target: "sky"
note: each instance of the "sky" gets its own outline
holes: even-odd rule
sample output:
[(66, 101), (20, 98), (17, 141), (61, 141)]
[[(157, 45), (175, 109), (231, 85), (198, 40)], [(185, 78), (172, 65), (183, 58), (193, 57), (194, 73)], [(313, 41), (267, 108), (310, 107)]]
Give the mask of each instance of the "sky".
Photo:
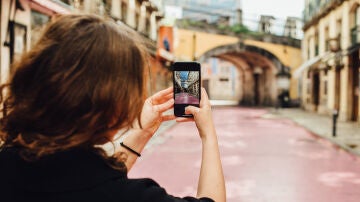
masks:
[(302, 12), (304, 8), (304, 6), (305, 0), (242, 0), (241, 2), (243, 10), (244, 18), (248, 16), (253, 17), (255, 13), (256, 14), (265, 14), (272, 15), (278, 18), (284, 19), (288, 16), (297, 17), (302, 17)]
[(256, 29), (258, 25), (257, 22), (260, 18), (259, 15), (271, 15), (276, 18), (273, 30), (280, 33), (282, 31), (285, 21), (288, 16), (302, 18), (302, 13), (304, 9), (305, 0), (241, 0), (241, 4), (243, 12), (243, 23), (251, 29)]
[[(242, 8), (243, 14), (242, 19), (243, 17), (243, 24), (252, 30), (258, 30), (258, 23), (260, 19), (260, 15), (271, 15), (275, 17), (275, 20), (273, 25), (272, 30), (275, 34), (281, 35), (283, 31), (286, 19), (288, 16), (302, 18), (302, 13), (304, 9), (305, 0), (235, 0), (238, 5)], [(171, 10), (170, 15), (167, 16), (174, 16), (174, 13), (178, 13), (168, 8), (167, 11)], [(208, 0), (198, 0), (199, 2), (206, 1), (210, 1)], [(154, 1), (162, 1), (160, 0), (151, 0)], [(179, 13), (180, 16), (183, 15)]]

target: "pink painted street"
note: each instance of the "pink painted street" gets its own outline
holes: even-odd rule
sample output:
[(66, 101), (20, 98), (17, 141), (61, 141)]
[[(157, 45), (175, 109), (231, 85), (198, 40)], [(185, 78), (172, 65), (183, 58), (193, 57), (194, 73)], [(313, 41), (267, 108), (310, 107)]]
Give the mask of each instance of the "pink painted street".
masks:
[(188, 93), (177, 93), (175, 96), (175, 103), (180, 104), (199, 104), (199, 99), (192, 95)]
[[(335, 146), (326, 140), (311, 133), (290, 120), (283, 118), (262, 118), (269, 112), (264, 109), (256, 109), (231, 107), (213, 108), (213, 115), (217, 131), (226, 181), (227, 197), (227, 202), (360, 202), (360, 162), (359, 158)], [(148, 177), (153, 178), (171, 194), (178, 196), (196, 195), (197, 181), (200, 167), (201, 143), (194, 123), (178, 123), (157, 136), (158, 141), (145, 150), (143, 154), (128, 175), (133, 178)]]

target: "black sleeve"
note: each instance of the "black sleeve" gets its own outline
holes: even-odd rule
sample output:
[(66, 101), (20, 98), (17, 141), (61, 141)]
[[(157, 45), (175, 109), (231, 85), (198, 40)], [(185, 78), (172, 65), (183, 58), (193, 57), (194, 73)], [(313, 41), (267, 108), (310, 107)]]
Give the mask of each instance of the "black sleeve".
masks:
[(128, 187), (131, 189), (132, 192), (137, 193), (134, 197), (138, 199), (133, 201), (150, 202), (155, 202), (153, 201), (160, 202), (213, 202), (215, 201), (209, 198), (200, 198), (200, 199), (192, 197), (187, 197), (181, 198), (170, 195), (161, 187), (153, 180), (149, 179), (133, 179), (129, 181)]

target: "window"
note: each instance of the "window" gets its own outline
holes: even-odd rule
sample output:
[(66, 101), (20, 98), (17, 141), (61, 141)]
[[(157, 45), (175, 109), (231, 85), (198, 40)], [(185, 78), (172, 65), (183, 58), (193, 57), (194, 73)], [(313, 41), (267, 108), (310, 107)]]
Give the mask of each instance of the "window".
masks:
[(356, 9), (355, 16), (355, 25), (358, 25), (356, 26), (360, 25), (360, 7), (359, 5)]
[(329, 51), (329, 27), (326, 27), (325, 30), (325, 51)]
[(319, 34), (317, 31), (315, 34), (315, 56), (318, 56), (319, 54)]
[(354, 26), (351, 31), (352, 37), (351, 35), (352, 39), (352, 43), (355, 44), (359, 42), (360, 40), (360, 31), (359, 33), (360, 25), (360, 7), (359, 5), (356, 9), (354, 17)]
[(327, 95), (328, 93), (328, 83), (326, 79), (324, 82), (324, 95)]
[(341, 50), (341, 44), (342, 38), (341, 34), (342, 36), (341, 32), (342, 28), (342, 20), (340, 19), (338, 19), (336, 25), (337, 34), (336, 36), (338, 37), (339, 41), (339, 47)]
[(125, 23), (126, 23), (127, 17), (127, 6), (123, 1), (121, 4), (121, 20)]
[(50, 19), (50, 17), (44, 14), (37, 12), (33, 10), (32, 12), (31, 10), (31, 47), (37, 42), (40, 37), (41, 34), (43, 29)]

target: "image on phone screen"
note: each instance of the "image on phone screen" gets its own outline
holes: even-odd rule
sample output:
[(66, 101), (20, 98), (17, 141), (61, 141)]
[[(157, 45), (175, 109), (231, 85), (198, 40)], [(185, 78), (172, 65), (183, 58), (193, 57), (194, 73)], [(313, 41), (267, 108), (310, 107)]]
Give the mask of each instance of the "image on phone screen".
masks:
[(201, 84), (201, 67), (199, 63), (195, 62), (175, 62), (172, 67), (173, 69), (173, 75), (174, 97), (175, 102), (174, 105), (174, 115), (178, 117), (192, 117), (192, 114), (185, 114), (185, 108), (190, 105), (197, 107), (199, 107), (201, 98), (200, 90)]
[(200, 80), (199, 71), (174, 71), (174, 81), (175, 79), (174, 86), (175, 100), (175, 104), (184, 104), (195, 105), (199, 105), (200, 99), (200, 94), (199, 90)]

